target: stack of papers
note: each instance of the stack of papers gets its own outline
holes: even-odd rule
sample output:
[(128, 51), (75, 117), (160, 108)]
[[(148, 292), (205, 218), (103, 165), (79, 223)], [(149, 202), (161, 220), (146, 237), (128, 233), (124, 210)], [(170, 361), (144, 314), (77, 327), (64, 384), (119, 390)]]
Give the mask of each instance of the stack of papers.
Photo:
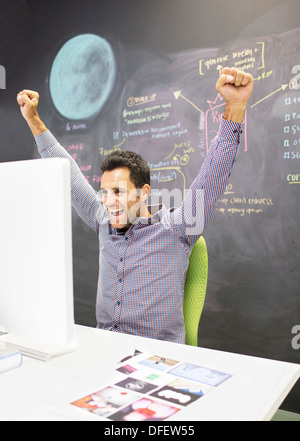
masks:
[(15, 335), (11, 333), (0, 333), (0, 344), (5, 343), (12, 350), (17, 351), (26, 356), (38, 359), (44, 361), (48, 361), (52, 358), (59, 355), (74, 351), (76, 348), (75, 342), (74, 342), (67, 346), (62, 346), (45, 342), (41, 342), (37, 340)]

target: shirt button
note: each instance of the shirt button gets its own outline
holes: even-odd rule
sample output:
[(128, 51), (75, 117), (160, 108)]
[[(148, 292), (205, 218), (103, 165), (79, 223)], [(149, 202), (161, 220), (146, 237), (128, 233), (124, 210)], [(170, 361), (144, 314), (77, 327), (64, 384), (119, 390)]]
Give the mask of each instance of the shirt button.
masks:
[(121, 277), (119, 280), (119, 283), (121, 283), (123, 279)]
[(116, 303), (118, 307), (119, 306), (121, 305), (121, 301), (117, 301)]
[(120, 258), (120, 262), (123, 262), (123, 258)]

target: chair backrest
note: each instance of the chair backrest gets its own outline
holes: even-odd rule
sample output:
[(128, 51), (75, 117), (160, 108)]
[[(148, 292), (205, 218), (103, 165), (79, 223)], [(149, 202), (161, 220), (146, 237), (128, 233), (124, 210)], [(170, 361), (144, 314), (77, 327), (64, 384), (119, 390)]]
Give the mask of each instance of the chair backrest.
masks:
[(205, 239), (201, 236), (195, 244), (191, 253), (186, 278), (184, 292), (184, 303), (183, 308), (186, 333), (186, 344), (196, 346), (198, 345), (198, 329), (206, 294), (208, 271), (208, 257)]

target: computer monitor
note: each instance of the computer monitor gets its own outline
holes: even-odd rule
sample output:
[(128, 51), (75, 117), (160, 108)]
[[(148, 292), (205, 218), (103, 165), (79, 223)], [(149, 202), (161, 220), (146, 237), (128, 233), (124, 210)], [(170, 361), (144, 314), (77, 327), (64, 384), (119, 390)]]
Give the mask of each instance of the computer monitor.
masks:
[(72, 249), (72, 222), (70, 176), (70, 162), (65, 158), (52, 158), (0, 163), (0, 324), (1, 330), (42, 343), (47, 343), (61, 348), (74, 346), (74, 317), (73, 294)]

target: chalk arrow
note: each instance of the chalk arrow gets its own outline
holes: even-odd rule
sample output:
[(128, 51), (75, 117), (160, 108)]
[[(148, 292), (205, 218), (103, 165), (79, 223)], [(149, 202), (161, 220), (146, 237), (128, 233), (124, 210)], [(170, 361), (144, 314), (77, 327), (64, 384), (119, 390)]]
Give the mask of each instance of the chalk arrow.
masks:
[(179, 98), (180, 97), (186, 101), (190, 104), (197, 110), (201, 113), (205, 113), (200, 109), (193, 103), (181, 94), (181, 90), (179, 91), (174, 92), (174, 96), (177, 101)]
[(256, 103), (251, 106), (251, 108), (255, 107), (255, 106), (272, 96), (280, 91), (284, 91), (288, 86), (288, 84), (282, 84), (282, 86), (278, 89), (267, 96), (260, 100)]

